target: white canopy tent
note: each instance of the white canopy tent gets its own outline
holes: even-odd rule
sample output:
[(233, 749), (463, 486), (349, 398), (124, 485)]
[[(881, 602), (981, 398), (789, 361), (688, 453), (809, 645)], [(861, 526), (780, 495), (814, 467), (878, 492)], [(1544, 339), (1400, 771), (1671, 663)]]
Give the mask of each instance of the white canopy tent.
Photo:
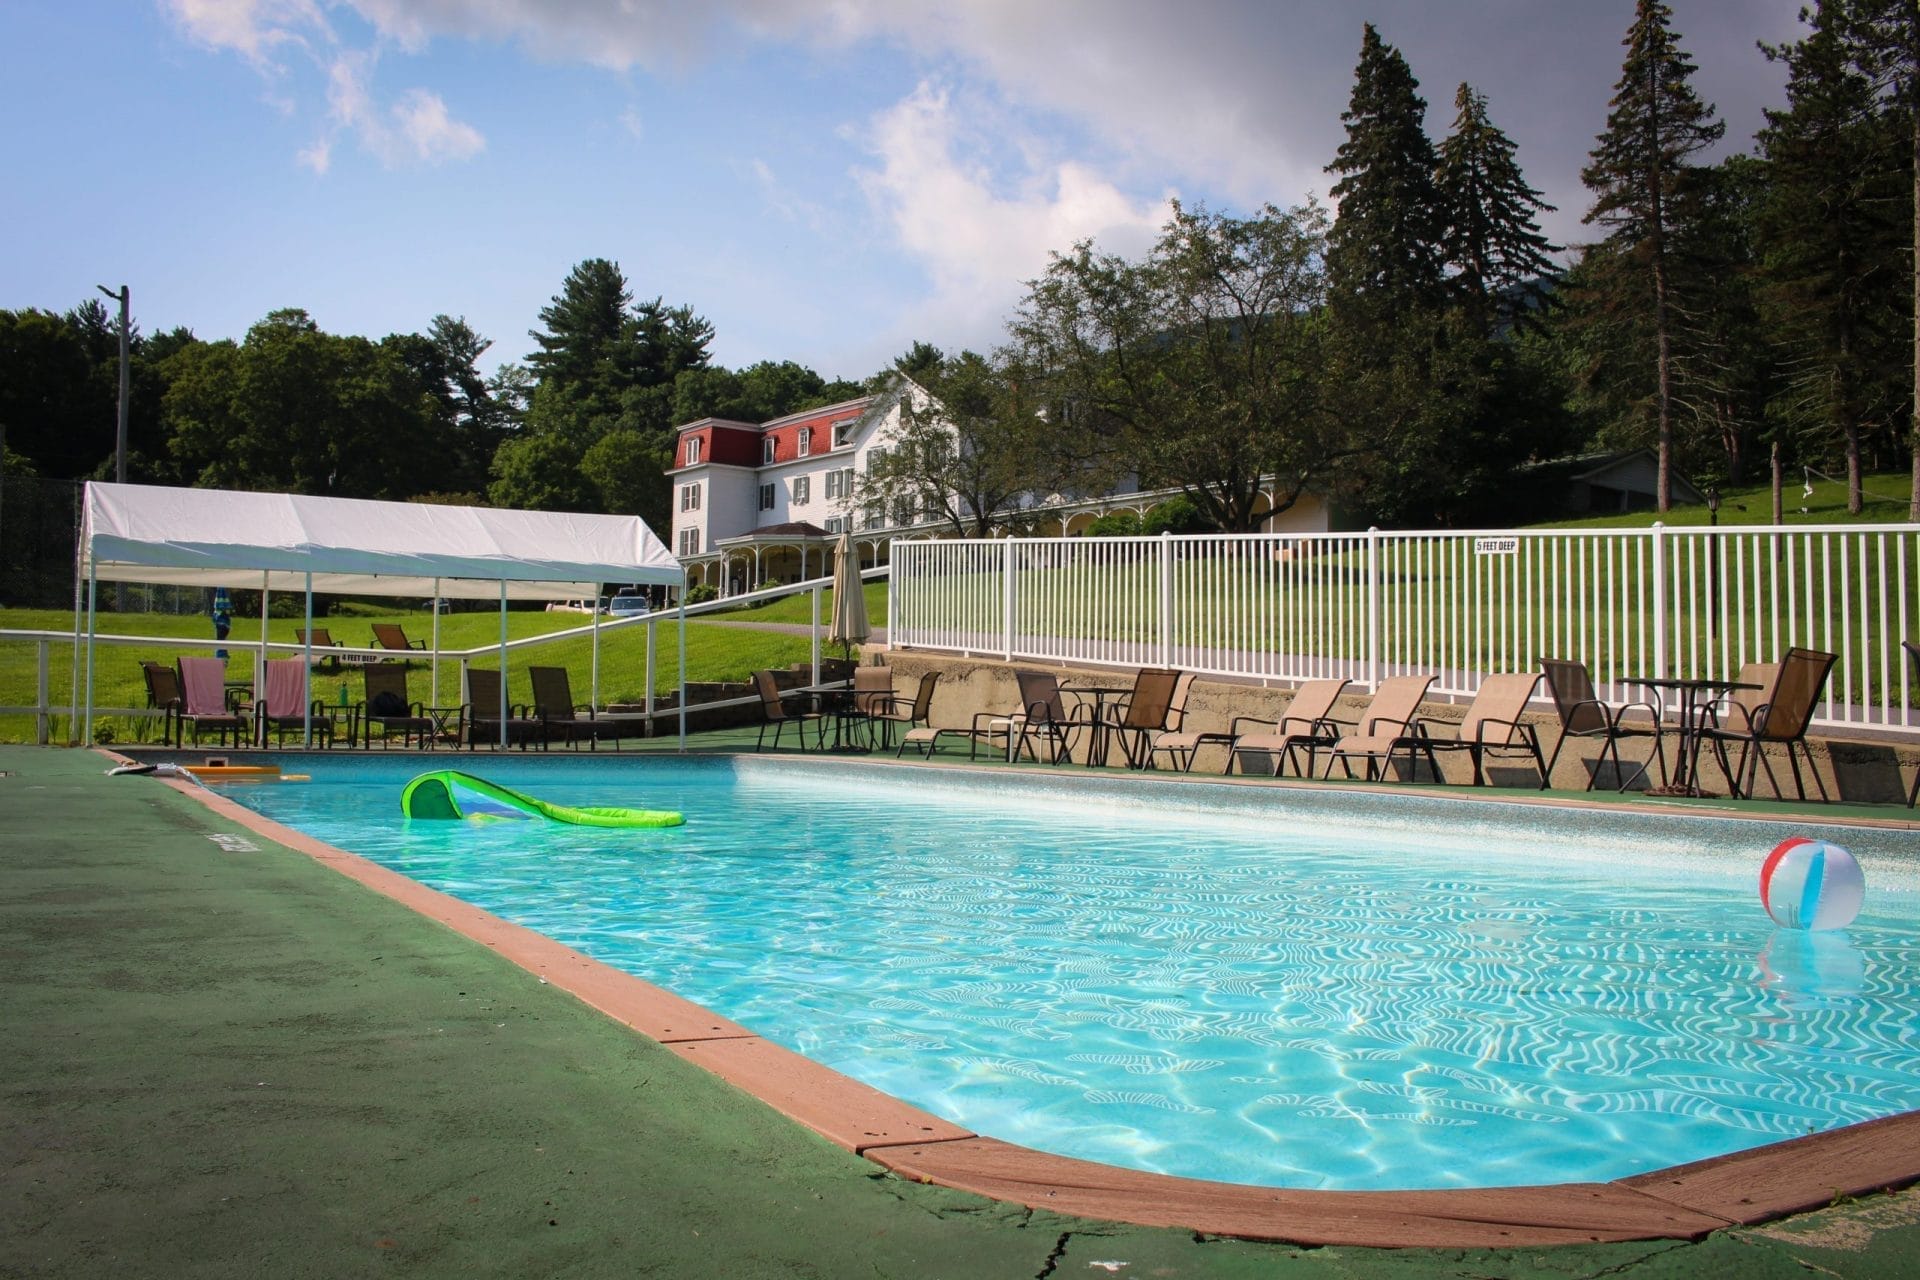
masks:
[[(625, 516), (506, 510), (295, 495), (89, 482), (86, 488), (79, 547), (80, 572), (86, 584), (86, 690), (83, 740), (91, 740), (95, 599), (97, 582), (132, 582), (256, 589), (267, 591), (305, 592), (310, 640), (313, 592), (430, 598), (499, 599), (501, 610), (502, 732), (505, 736), (506, 601), (594, 599), (605, 582), (685, 587), (685, 571), (641, 519)], [(680, 736), (685, 737), (685, 612), (680, 613)]]

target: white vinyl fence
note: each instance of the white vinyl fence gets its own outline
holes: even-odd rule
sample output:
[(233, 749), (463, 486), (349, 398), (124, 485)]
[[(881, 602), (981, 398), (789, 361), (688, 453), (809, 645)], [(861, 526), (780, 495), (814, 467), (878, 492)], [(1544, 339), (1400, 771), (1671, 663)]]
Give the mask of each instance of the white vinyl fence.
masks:
[(1760, 527), (1196, 536), (1192, 537), (897, 541), (892, 546), (889, 639), (893, 646), (1020, 660), (1134, 667), (1148, 665), (1283, 682), (1341, 675), (1368, 689), (1401, 672), (1433, 673), (1437, 693), (1470, 696), (1486, 673), (1538, 670), (1541, 657), (1585, 660), (1605, 697), (1628, 698), (1637, 676), (1732, 677), (1746, 661), (1773, 661), (1795, 644), (1838, 654), (1818, 720), (1822, 725), (1920, 731), (1920, 681), (1899, 642), (1920, 637), (1920, 525)]

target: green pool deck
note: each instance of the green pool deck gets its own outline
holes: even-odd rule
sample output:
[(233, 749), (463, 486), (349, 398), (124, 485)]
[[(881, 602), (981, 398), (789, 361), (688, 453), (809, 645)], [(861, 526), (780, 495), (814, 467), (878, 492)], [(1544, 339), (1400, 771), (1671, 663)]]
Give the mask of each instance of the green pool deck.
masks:
[[(1920, 1191), (1874, 1195), (1764, 1226), (1726, 1229), (1703, 1239), (1513, 1250), (1396, 1250), (1268, 1245), (1065, 1217), (907, 1181), (837, 1147), (459, 934), (245, 829), (149, 777), (106, 777), (107, 760), (91, 750), (0, 747), (0, 1276), (324, 1276), (355, 1275), (955, 1277), (1553, 1276), (1906, 1277), (1920, 1275)], [(739, 733), (699, 738), (703, 749), (738, 748)], [(1868, 805), (1878, 820), (1908, 813)]]

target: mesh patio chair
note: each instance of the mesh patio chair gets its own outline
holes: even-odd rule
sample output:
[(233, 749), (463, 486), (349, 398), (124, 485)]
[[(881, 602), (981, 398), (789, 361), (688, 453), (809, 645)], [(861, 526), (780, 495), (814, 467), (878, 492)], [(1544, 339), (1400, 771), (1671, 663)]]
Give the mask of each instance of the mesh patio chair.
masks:
[[(407, 674), (402, 666), (371, 664), (362, 668), (364, 680), (364, 698), (352, 711), (352, 718), (362, 728), (362, 743), (370, 749), (374, 731), (380, 730), (383, 747), (389, 746), (396, 733), (402, 738), (403, 747), (427, 745), (436, 728), (436, 721), (427, 714), (423, 703), (409, 700)], [(464, 719), (464, 709), (454, 725), (455, 738)]]
[(544, 750), (546, 746), (541, 721), (528, 715), (528, 708), (519, 704), (508, 705), (505, 723), (500, 716), (503, 694), (501, 672), (487, 668), (469, 667), (467, 671), (468, 700), (459, 712), (466, 725), (469, 750), (473, 750), (482, 742), (498, 746), (504, 740), (507, 746), (517, 745), (524, 750), (536, 742)]
[(326, 663), (330, 670), (338, 671), (342, 664), (342, 655), (322, 652), (324, 650), (344, 648), (343, 642), (332, 638), (327, 628), (313, 628), (310, 632), (306, 629), (295, 628), (296, 643), (307, 645), (311, 636), (310, 646), (314, 652), (315, 664)]
[(424, 641), (412, 640), (408, 638), (402, 625), (385, 623), (373, 623), (374, 647), (398, 652), (404, 655), (424, 650), (426, 646)]
[(163, 728), (162, 745), (173, 745), (174, 719), (182, 707), (181, 687), (178, 674), (174, 668), (156, 661), (142, 661), (141, 667), (146, 689), (147, 706), (163, 712)]
[(313, 741), (330, 748), (335, 736), (335, 722), (322, 701), (310, 700), (310, 673), (303, 658), (271, 659), (265, 665), (265, 679), (261, 699), (253, 705), (256, 739), (264, 747), (269, 733), (273, 734), (277, 745), (284, 746), (289, 735), (303, 735), (310, 728)]
[(1486, 759), (1503, 753), (1529, 756), (1545, 787), (1547, 771), (1534, 725), (1520, 719), (1542, 677), (1537, 673), (1488, 675), (1483, 679), (1460, 724), (1449, 737), (1433, 737), (1434, 725), (1421, 719), (1414, 725), (1430, 757), (1436, 751), (1465, 751), (1470, 755), (1473, 771), (1472, 784), (1478, 786), (1484, 783)]
[[(1234, 717), (1226, 734), (1205, 735), (1202, 740), (1224, 742), (1229, 750), (1224, 773), (1231, 774), (1241, 752), (1263, 754), (1272, 759), (1274, 777), (1279, 777), (1298, 751), (1304, 751), (1304, 767), (1295, 764), (1296, 776), (1312, 778), (1315, 751), (1335, 746), (1342, 735), (1344, 724), (1332, 718), (1332, 711), (1349, 682), (1342, 678), (1306, 681), (1298, 687), (1279, 720), (1270, 722), (1254, 717)], [(1249, 732), (1256, 725), (1272, 732)]]
[[(1586, 664), (1577, 660), (1544, 658), (1539, 661), (1561, 726), (1561, 736), (1546, 767), (1541, 789), (1546, 789), (1559, 756), (1570, 739), (1601, 738), (1601, 751), (1585, 790), (1592, 791), (1597, 784), (1601, 766), (1611, 755), (1619, 790), (1624, 792), (1634, 776), (1649, 777), (1648, 766), (1657, 761), (1663, 788), (1669, 782), (1664, 754), (1660, 708), (1650, 701), (1630, 701), (1613, 706), (1599, 699)], [(1621, 739), (1651, 738), (1653, 748), (1647, 760), (1638, 763), (1634, 774), (1626, 772), (1618, 746)], [(1629, 711), (1645, 710), (1648, 722), (1643, 726), (1624, 722)]]
[(1016, 671), (1016, 680), (1019, 691), (1019, 708), (1012, 712), (980, 712), (973, 718), (971, 759), (982, 742), (991, 745), (997, 737), (1005, 741), (1008, 761), (1016, 760), (1023, 750), (1040, 760), (1032, 744), (1035, 738), (1045, 738), (1051, 745), (1050, 763), (1056, 764), (1070, 758), (1074, 732), (1091, 728), (1091, 717), (1074, 715), (1067, 707), (1067, 697), (1056, 676), (1049, 672)]
[(1354, 777), (1351, 761), (1357, 756), (1367, 760), (1366, 778), (1371, 781), (1383, 776), (1395, 753), (1407, 754), (1410, 778), (1420, 755), (1424, 755), (1437, 780), (1441, 776), (1437, 762), (1419, 723), (1418, 710), (1433, 679), (1432, 675), (1394, 677), (1382, 682), (1359, 721), (1361, 732), (1342, 736), (1331, 745), (1324, 776), (1330, 777), (1334, 762), (1339, 761), (1349, 778)]
[(770, 725), (774, 730), (773, 746), (777, 749), (781, 735), (790, 724), (798, 730), (801, 749), (805, 748), (806, 726), (811, 723), (816, 726), (816, 748), (824, 747), (826, 728), (832, 717), (811, 707), (796, 709), (788, 706), (787, 697), (778, 685), (771, 670), (763, 670), (752, 673), (752, 681), (761, 701), (763, 719), (756, 742), (756, 752), (765, 746), (766, 730)]
[[(1695, 731), (1698, 739), (1712, 744), (1716, 760), (1735, 797), (1751, 798), (1759, 769), (1764, 767), (1776, 796), (1785, 797), (1765, 755), (1768, 745), (1784, 747), (1800, 801), (1806, 798), (1795, 747), (1803, 754), (1823, 802), (1829, 800), (1805, 736), (1837, 654), (1797, 647), (1790, 648), (1780, 662), (1768, 687), (1746, 700), (1729, 700), (1714, 722), (1700, 725)], [(1732, 743), (1740, 744), (1740, 759), (1730, 770), (1726, 748)]]
[(1108, 740), (1118, 740), (1130, 768), (1145, 768), (1151, 761), (1153, 736), (1167, 730), (1175, 695), (1184, 674), (1174, 669), (1143, 668), (1136, 673), (1133, 689), (1122, 697), (1098, 703), (1098, 719), (1091, 724), (1090, 733), (1097, 739), (1089, 746), (1089, 763), (1104, 763)]
[(240, 748), (248, 720), (227, 704), (225, 686), (225, 663), (222, 659), (182, 657), (177, 662), (181, 703), (174, 717), (177, 731), (176, 745), (183, 745), (187, 727), (191, 725), (193, 744), (198, 746), (203, 730), (217, 731), (221, 745), (226, 745), (230, 736), (234, 748)]
[(911, 702), (902, 702), (896, 695), (885, 710), (878, 713), (875, 718), (885, 722), (888, 731), (895, 729), (901, 730), (896, 756), (901, 756), (909, 744), (922, 752), (923, 757), (929, 759), (940, 735), (966, 736), (964, 730), (934, 728), (931, 723), (932, 699), (942, 673), (938, 671), (922, 673), (915, 696)]
[(1163, 752), (1183, 772), (1190, 772), (1194, 758), (1203, 735), (1188, 728), (1186, 722), (1193, 687), (1197, 677), (1193, 672), (1182, 672), (1176, 684), (1168, 710), (1165, 729), (1148, 734), (1147, 767), (1154, 767), (1154, 759)]
[(585, 740), (592, 751), (600, 740), (612, 740), (616, 746), (622, 736), (634, 736), (636, 727), (644, 721), (644, 717), (612, 715), (600, 716), (590, 704), (573, 702), (568, 671), (565, 667), (529, 666), (527, 670), (534, 697), (533, 716), (544, 725), (546, 739), (574, 744)]

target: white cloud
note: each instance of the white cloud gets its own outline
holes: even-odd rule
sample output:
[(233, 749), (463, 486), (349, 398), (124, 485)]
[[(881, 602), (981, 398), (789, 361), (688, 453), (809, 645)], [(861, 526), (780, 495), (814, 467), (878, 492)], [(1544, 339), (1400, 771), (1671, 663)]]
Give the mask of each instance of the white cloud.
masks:
[(325, 19), (309, 0), (162, 0), (164, 7), (191, 38), (211, 48), (236, 52), (257, 66), (269, 67), (271, 51), (283, 44), (305, 45), (309, 33), (325, 33)]
[(636, 108), (628, 107), (618, 116), (618, 121), (622, 128), (634, 139), (643, 141), (645, 137), (645, 121)]
[(1048, 150), (1033, 137), (1007, 136), (1008, 122), (975, 103), (957, 111), (948, 91), (923, 83), (907, 98), (880, 114), (873, 123), (868, 141), (878, 165), (855, 176), (900, 247), (925, 269), (933, 290), (913, 320), (927, 332), (962, 332), (971, 343), (991, 342), (1027, 281), (1043, 273), (1050, 253), (1089, 237), (1112, 251), (1137, 255), (1148, 245), (1169, 212), (1168, 197), (1137, 201), (1082, 163), (1067, 160), (1039, 161), (1010, 183), (999, 180), (989, 155), (1007, 146), (1028, 157), (1043, 157)]
[(445, 104), (437, 94), (418, 88), (408, 91), (391, 111), (400, 135), (414, 158), (426, 163), (438, 164), (450, 160), (464, 160), (485, 149), (485, 140), (475, 128), (450, 118)]

